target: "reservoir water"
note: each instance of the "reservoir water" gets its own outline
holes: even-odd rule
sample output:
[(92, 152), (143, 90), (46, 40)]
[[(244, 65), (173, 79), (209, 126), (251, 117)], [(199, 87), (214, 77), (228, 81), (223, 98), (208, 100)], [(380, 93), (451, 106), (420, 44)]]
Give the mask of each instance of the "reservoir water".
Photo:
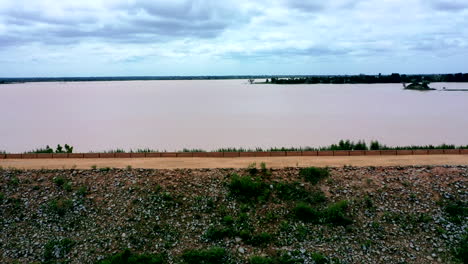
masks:
[[(172, 81), (59, 82), (25, 83), (0, 85), (0, 150), (11, 152), (22, 152), (47, 145), (54, 146), (67, 143), (75, 147), (74, 152), (100, 151), (120, 148), (127, 149), (148, 148), (171, 151), (186, 148), (199, 148), (211, 150), (223, 147), (279, 147), (322, 146), (336, 143), (341, 139), (360, 140), (378, 140), (386, 145), (468, 144), (468, 92), (458, 91), (430, 91), (426, 92), (402, 90), (402, 84), (344, 84), (288, 85), (250, 84), (245, 80), (178, 80)], [(468, 89), (468, 83), (433, 83), (429, 86), (436, 88)]]

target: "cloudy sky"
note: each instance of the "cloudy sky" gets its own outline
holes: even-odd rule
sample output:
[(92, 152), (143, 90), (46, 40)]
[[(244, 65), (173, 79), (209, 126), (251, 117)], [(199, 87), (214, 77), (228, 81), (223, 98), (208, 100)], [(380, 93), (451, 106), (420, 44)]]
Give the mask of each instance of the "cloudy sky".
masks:
[(468, 72), (468, 0), (335, 0), (323, 1), (287, 0), (100, 0), (0, 0), (0, 77), (73, 76), (207, 75), (270, 74), (323, 74), (424, 73)]

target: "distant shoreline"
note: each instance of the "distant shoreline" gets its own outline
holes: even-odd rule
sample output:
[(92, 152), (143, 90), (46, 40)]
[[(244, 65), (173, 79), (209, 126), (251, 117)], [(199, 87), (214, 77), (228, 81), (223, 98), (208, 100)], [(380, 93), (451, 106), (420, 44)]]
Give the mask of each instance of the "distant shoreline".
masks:
[(390, 75), (366, 75), (362, 74), (358, 75), (238, 75), (196, 76), (128, 76), (80, 77), (4, 77), (0, 78), (0, 84), (22, 83), (33, 82), (77, 82), (100, 81), (128, 81), (173, 80), (224, 80), (247, 79), (267, 79), (278, 80), (277, 84), (288, 84), (303, 83), (302, 80), (306, 83), (325, 83), (342, 84), (346, 83), (361, 84), (388, 83), (400, 83), (403, 81), (409, 82), (410, 78), (419, 81), (423, 79), (432, 82), (468, 82), (468, 73), (434, 74), (402, 74), (394, 73)]

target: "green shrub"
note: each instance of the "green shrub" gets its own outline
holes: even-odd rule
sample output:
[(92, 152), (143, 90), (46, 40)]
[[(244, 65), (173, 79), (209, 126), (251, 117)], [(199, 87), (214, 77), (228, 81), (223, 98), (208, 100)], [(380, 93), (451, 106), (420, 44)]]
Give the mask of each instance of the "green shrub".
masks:
[(76, 195), (83, 197), (87, 195), (88, 191), (88, 188), (85, 186), (81, 186), (81, 188), (80, 186), (76, 192)]
[(56, 199), (49, 201), (48, 206), (49, 210), (54, 213), (58, 214), (60, 216), (64, 216), (67, 212), (72, 210), (73, 208), (73, 201), (69, 199), (61, 199), (55, 200)]
[(319, 189), (315, 190), (308, 190), (298, 182), (290, 183), (284, 182), (280, 182), (275, 185), (276, 194), (277, 194), (278, 198), (285, 200), (300, 201), (307, 202), (313, 204), (321, 203), (326, 201), (326, 197), (324, 193)]
[(302, 203), (297, 204), (293, 211), (296, 218), (305, 222), (318, 222), (319, 220), (319, 212), (306, 203), (300, 202)]
[(313, 253), (312, 252), (311, 257), (315, 264), (324, 264), (328, 263), (328, 259), (326, 257), (319, 253)]
[(161, 264), (166, 262), (164, 255), (160, 254), (155, 255), (153, 254), (138, 254), (131, 252), (128, 248), (122, 252), (117, 253), (102, 260), (96, 263), (99, 264)]
[(250, 236), (250, 238), (245, 241), (246, 243), (251, 245), (254, 246), (263, 246), (271, 242), (271, 241), (273, 237), (272, 235), (266, 232), (263, 232), (257, 235)]
[(205, 232), (204, 237), (209, 240), (213, 241), (217, 241), (222, 239), (226, 237), (230, 237), (234, 235), (236, 233), (235, 232), (232, 228), (219, 226), (217, 227), (211, 227)]
[(186, 251), (182, 254), (182, 258), (185, 263), (194, 264), (210, 264), (227, 263), (229, 258), (225, 248), (214, 247), (206, 250), (201, 249), (197, 250), (195, 249)]
[(305, 203), (301, 203), (297, 204), (293, 211), (296, 218), (305, 222), (319, 223), (323, 224), (346, 225), (351, 224), (352, 220), (346, 216), (346, 210), (348, 206), (348, 201), (344, 200), (328, 206), (328, 207), (322, 210), (318, 210)]
[(352, 220), (346, 216), (346, 210), (348, 207), (348, 201), (344, 200), (331, 205), (325, 210), (324, 214), (326, 221), (326, 222), (331, 223), (337, 225), (347, 225), (352, 223)]
[(468, 217), (468, 203), (460, 200), (456, 200), (458, 201), (451, 201), (445, 206), (444, 210), (449, 216), (451, 221), (457, 223), (461, 223), (464, 219), (464, 218)]
[(53, 180), (53, 181), (56, 185), (60, 187), (64, 185), (67, 181), (64, 177), (60, 176), (56, 177)]
[(107, 172), (111, 170), (111, 168), (109, 167), (102, 167), (104, 168), (99, 168), (99, 171), (102, 172)]
[(225, 216), (224, 215), (222, 222), (224, 223), (222, 224), (228, 225), (232, 225), (234, 222), (235, 221), (233, 217), (229, 215)]
[(249, 164), (247, 168), (247, 172), (248, 171), (250, 175), (256, 175), (258, 173), (258, 169), (256, 168), (256, 164), (255, 162), (250, 164)]
[(305, 180), (312, 183), (312, 184), (316, 184), (323, 179), (328, 177), (329, 176), (329, 172), (327, 168), (307, 167), (309, 168), (302, 168), (299, 173)]
[(12, 176), (8, 182), (9, 185), (14, 186), (18, 186), (20, 182), (19, 178), (15, 176)]
[(72, 184), (71, 182), (67, 182), (63, 185), (63, 189), (68, 192), (71, 192), (73, 189)]
[(4, 193), (0, 192), (0, 203), (2, 203), (5, 197)]
[(230, 182), (228, 185), (229, 191), (230, 189), (230, 194), (236, 197), (240, 200), (246, 202), (246, 201), (259, 200), (266, 199), (270, 193), (268, 185), (261, 181), (257, 179), (253, 179), (249, 176), (238, 176), (237, 174), (233, 174)]
[(66, 238), (65, 239), (59, 240), (52, 240), (47, 243), (44, 248), (44, 252), (43, 257), (45, 261), (45, 263), (56, 263), (52, 261), (54, 260), (61, 259), (65, 257), (71, 250), (75, 243), (73, 240)]
[(460, 242), (458, 244), (453, 250), (455, 257), (464, 263), (468, 263), (468, 234), (466, 233), (465, 233), (462, 238)]

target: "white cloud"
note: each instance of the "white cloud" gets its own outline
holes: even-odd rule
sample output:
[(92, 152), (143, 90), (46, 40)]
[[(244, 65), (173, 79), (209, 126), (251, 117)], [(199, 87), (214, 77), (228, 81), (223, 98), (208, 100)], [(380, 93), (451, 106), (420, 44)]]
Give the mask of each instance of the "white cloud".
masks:
[[(5, 0), (0, 3), (0, 65), (6, 70), (0, 74), (6, 76), (16, 75), (20, 68), (24, 69), (24, 75), (34, 75), (38, 71), (30, 63), (43, 63), (41, 74), (47, 75), (47, 69), (59, 69), (66, 64), (64, 75), (84, 75), (83, 68), (96, 70), (96, 75), (118, 75), (121, 69), (135, 69), (125, 75), (142, 75), (142, 65), (149, 68), (145, 74), (160, 70), (174, 69), (173, 75), (181, 75), (199, 72), (199, 68), (212, 69), (211, 65), (216, 65), (216, 72), (226, 74), (248, 73), (246, 69), (255, 69), (255, 74), (268, 73), (280, 69), (293, 75), (302, 66), (302, 73), (314, 74), (317, 68), (322, 68), (324, 73), (350, 73), (359, 68), (359, 72), (373, 72), (393, 68), (403, 60), (415, 61), (418, 57), (429, 60), (424, 68), (418, 62), (412, 72), (431, 72), (441, 69), (445, 65), (432, 66), (430, 59), (436, 57), (453, 58), (467, 53), (468, 23), (465, 18), (468, 14), (467, 4), (463, 1), (433, 0), (429, 1), (411, 0), (380, 1), (374, 0), (336, 0), (310, 5), (303, 1), (289, 0), (225, 1), (203, 0), (152, 1), (120, 0), (113, 1), (97, 0), (78, 1), (64, 0)], [(448, 71), (466, 71), (468, 64), (455, 58), (453, 63), (446, 65)], [(73, 67), (73, 62), (79, 63), (81, 58), (88, 58), (80, 63), (93, 63), (93, 57), (97, 62), (91, 67)], [(381, 70), (359, 64), (364, 60), (372, 64), (385, 63)], [(212, 64), (201, 66), (191, 61)], [(400, 65), (402, 72), (410, 66)]]

